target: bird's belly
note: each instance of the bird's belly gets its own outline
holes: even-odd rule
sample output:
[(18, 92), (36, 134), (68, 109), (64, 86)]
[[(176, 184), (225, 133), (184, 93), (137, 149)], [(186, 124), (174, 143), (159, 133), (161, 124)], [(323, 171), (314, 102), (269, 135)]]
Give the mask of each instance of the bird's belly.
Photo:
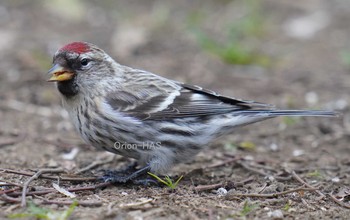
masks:
[(139, 147), (143, 140), (139, 140), (136, 134), (131, 133), (131, 132), (119, 127), (117, 122), (112, 123), (102, 118), (94, 113), (91, 109), (85, 108), (80, 107), (80, 106), (69, 111), (68, 111), (75, 128), (85, 142), (95, 147), (95, 148), (105, 150), (120, 155), (137, 159), (140, 157), (140, 153), (143, 149)]

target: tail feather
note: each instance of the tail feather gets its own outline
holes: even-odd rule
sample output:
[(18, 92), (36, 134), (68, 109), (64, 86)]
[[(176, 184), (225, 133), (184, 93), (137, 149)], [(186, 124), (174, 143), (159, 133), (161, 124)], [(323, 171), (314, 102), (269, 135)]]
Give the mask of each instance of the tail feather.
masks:
[(337, 112), (332, 111), (314, 110), (248, 110), (244, 111), (240, 111), (236, 113), (243, 115), (248, 115), (262, 117), (268, 117), (287, 116), (304, 116), (323, 117), (339, 117), (339, 113)]

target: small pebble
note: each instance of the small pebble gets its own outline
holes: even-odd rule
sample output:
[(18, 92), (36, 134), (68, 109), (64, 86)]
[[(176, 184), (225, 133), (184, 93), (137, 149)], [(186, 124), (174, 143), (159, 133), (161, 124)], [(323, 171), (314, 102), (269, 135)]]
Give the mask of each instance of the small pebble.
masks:
[(304, 154), (304, 150), (297, 149), (293, 151), (293, 156), (296, 157), (300, 156)]
[(283, 219), (284, 217), (283, 212), (280, 210), (273, 210), (275, 211), (271, 211), (267, 213), (268, 217), (269, 217), (273, 219)]
[(268, 178), (267, 176), (268, 180), (272, 182), (276, 180), (275, 179), (273, 176), (268, 176)]
[(276, 143), (272, 143), (270, 146), (271, 151), (275, 152), (279, 150), (279, 148), (277, 144)]
[(325, 28), (330, 22), (330, 17), (326, 12), (322, 11), (316, 11), (316, 12), (295, 18), (294, 18), (290, 20), (284, 25), (284, 29), (286, 33), (288, 36), (300, 39), (310, 39), (314, 37), (317, 33), (318, 32)]
[(248, 161), (253, 161), (254, 159), (254, 157), (250, 155), (247, 155), (243, 158)]
[(222, 188), (217, 189), (216, 193), (218, 194), (216, 195), (223, 196), (227, 195), (227, 190), (226, 189), (221, 187)]
[(335, 183), (339, 183), (340, 182), (340, 178), (339, 177), (335, 177), (330, 180)]
[(317, 104), (319, 100), (318, 95), (314, 92), (309, 92), (305, 94), (305, 100), (309, 105), (313, 105)]
[(347, 101), (343, 99), (340, 99), (335, 102), (335, 107), (340, 110), (344, 110), (348, 105), (348, 102)]
[(66, 160), (73, 160), (77, 155), (79, 151), (79, 148), (75, 147), (68, 153), (62, 154), (61, 157)]

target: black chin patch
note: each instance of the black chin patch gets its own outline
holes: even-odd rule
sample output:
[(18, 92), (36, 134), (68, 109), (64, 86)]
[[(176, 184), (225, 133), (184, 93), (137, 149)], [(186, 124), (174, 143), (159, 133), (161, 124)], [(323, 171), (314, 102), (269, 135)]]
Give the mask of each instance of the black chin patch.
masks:
[(60, 93), (67, 97), (71, 97), (77, 94), (78, 92), (78, 87), (75, 82), (75, 81), (74, 77), (73, 79), (65, 81), (62, 81), (57, 83), (57, 87)]

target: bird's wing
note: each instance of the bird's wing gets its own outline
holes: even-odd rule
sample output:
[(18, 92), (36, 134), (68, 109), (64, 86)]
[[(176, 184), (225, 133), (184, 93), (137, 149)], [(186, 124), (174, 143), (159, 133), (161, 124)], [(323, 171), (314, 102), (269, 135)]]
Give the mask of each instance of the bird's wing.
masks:
[[(246, 110), (272, 110), (273, 106), (252, 101), (247, 101), (224, 96), (218, 94), (214, 92), (197, 86), (184, 84), (173, 81), (152, 74), (147, 76), (148, 81), (140, 80), (134, 80), (124, 88), (113, 94), (110, 94), (106, 100), (109, 105), (114, 109), (141, 120), (163, 120), (190, 117), (201, 117), (211, 115), (223, 114), (235, 111)], [(139, 77), (143, 78), (141, 73)]]

